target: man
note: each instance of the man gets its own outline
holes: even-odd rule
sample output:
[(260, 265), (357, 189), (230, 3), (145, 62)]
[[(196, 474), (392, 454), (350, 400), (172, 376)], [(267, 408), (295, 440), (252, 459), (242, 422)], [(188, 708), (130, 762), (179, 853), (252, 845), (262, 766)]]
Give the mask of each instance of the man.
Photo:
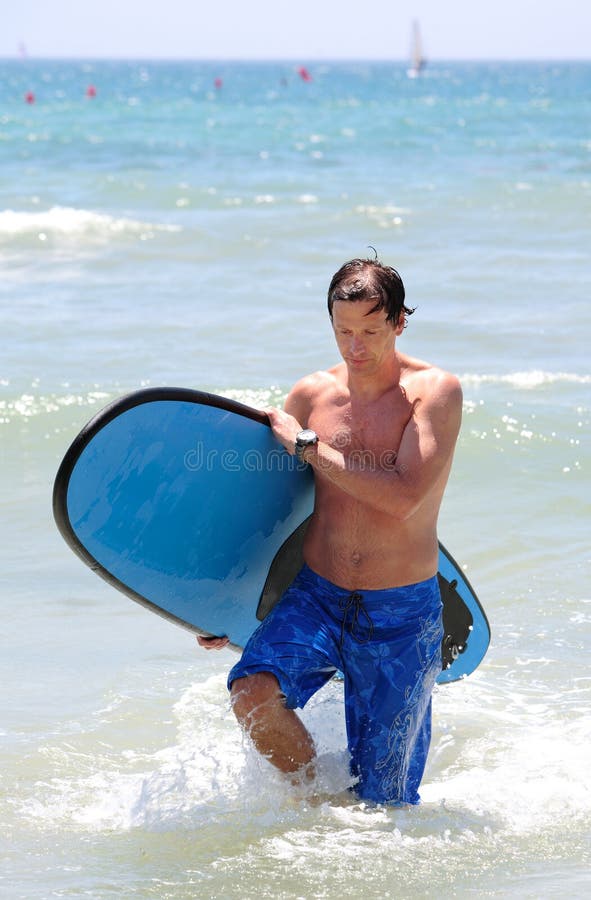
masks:
[[(293, 779), (314, 779), (314, 741), (293, 709), (300, 707), (338, 670), (343, 672), (348, 743), (357, 796), (380, 803), (419, 803), (418, 789), (424, 770), (430, 740), (432, 688), (441, 669), (441, 603), (436, 575), (438, 562), (437, 519), (460, 426), (462, 401), (460, 384), (454, 376), (397, 350), (397, 342), (412, 310), (406, 307), (404, 286), (397, 271), (374, 260), (353, 259), (334, 275), (328, 291), (328, 309), (342, 361), (331, 369), (304, 377), (292, 389), (282, 410), (266, 409), (275, 435), (285, 448), (313, 467), (316, 487), (314, 512), (304, 542), (304, 567), (278, 604), (253, 635), (229, 678), (234, 713), (260, 753)], [(218, 648), (226, 643), (224, 638), (198, 639), (202, 646)]]

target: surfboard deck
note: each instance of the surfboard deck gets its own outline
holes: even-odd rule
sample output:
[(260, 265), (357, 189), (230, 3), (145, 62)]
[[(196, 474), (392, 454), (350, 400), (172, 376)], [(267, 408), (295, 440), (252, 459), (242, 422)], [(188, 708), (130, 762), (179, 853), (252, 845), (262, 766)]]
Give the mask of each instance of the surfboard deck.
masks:
[[(314, 483), (311, 468), (299, 462), (276, 442), (264, 413), (233, 400), (184, 388), (150, 388), (131, 393), (106, 406), (83, 428), (66, 453), (56, 476), (53, 495), (54, 518), (66, 542), (93, 571), (119, 590), (151, 610), (198, 634), (226, 634), (235, 648), (241, 648), (299, 570), (304, 531), (313, 507)], [(491, 636), (486, 616), (474, 592), (448, 551), (440, 545), (439, 577), (444, 605), (443, 667), (438, 683), (454, 682), (472, 672), (483, 659)]]

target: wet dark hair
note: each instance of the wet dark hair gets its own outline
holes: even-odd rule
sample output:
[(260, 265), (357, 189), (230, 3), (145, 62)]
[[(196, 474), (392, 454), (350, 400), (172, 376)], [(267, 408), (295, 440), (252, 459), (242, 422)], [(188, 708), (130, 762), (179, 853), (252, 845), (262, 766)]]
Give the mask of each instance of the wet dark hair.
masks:
[(410, 308), (405, 305), (405, 289), (400, 274), (392, 267), (383, 265), (377, 257), (373, 259), (354, 259), (344, 264), (333, 276), (328, 291), (328, 310), (331, 321), (333, 306), (336, 301), (357, 301), (376, 300), (375, 305), (368, 314), (384, 309), (387, 321), (397, 325), (402, 314), (406, 318), (414, 312), (414, 308)]

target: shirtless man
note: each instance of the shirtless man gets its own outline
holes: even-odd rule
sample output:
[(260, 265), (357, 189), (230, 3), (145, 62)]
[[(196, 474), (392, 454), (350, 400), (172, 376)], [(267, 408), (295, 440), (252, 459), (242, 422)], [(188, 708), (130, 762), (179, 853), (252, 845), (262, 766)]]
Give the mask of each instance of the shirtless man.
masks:
[[(460, 426), (462, 402), (461, 386), (455, 376), (400, 352), (395, 345), (412, 310), (404, 306), (405, 292), (399, 273), (375, 260), (352, 260), (334, 275), (328, 292), (328, 308), (342, 362), (327, 371), (311, 374), (295, 384), (282, 409), (266, 409), (274, 434), (287, 450), (314, 468), (315, 508), (304, 542), (304, 567), (278, 604), (253, 635), (228, 679), (235, 715), (260, 752), (280, 770), (305, 779), (314, 777), (314, 740), (293, 709), (300, 707), (339, 669), (344, 676), (348, 744), (358, 797), (382, 803), (417, 803), (430, 740), (431, 692), (441, 668), (441, 603), (436, 575), (438, 561), (437, 520)], [(200, 639), (201, 646), (220, 648), (225, 638)]]

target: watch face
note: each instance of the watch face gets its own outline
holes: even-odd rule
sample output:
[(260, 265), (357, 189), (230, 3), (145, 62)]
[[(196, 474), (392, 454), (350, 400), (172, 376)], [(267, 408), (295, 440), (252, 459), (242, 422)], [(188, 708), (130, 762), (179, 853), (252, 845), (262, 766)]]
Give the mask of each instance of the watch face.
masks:
[(315, 442), (317, 439), (317, 435), (313, 430), (309, 429), (304, 429), (298, 433), (297, 437), (297, 441), (301, 443)]

